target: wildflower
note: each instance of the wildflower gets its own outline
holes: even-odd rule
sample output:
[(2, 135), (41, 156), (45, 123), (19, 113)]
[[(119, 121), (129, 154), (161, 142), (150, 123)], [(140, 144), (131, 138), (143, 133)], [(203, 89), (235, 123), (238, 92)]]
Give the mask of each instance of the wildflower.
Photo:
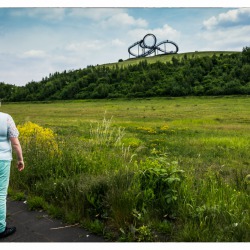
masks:
[(169, 126), (167, 125), (163, 125), (160, 129), (161, 131), (165, 131), (169, 130)]
[(140, 127), (136, 129), (143, 131), (144, 131), (151, 134), (156, 134), (156, 130), (150, 127)]
[(59, 153), (57, 141), (56, 143), (56, 137), (54, 133), (51, 129), (47, 128), (44, 128), (36, 124), (29, 121), (22, 125), (18, 125), (17, 127), (19, 131), (20, 135), (20, 139), (23, 143), (29, 147), (29, 145), (33, 146), (32, 142), (33, 143), (34, 143), (36, 147), (49, 149), (49, 150), (53, 155), (55, 152)]

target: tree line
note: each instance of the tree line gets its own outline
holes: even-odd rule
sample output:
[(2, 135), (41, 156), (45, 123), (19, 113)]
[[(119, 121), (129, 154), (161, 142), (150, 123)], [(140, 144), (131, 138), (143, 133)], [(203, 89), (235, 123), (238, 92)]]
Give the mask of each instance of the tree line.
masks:
[(139, 62), (138, 64), (125, 66), (119, 66), (119, 63), (111, 67), (107, 65), (99, 66), (88, 66), (84, 69), (65, 71), (60, 73), (56, 72), (38, 82), (33, 81), (28, 83), (24, 86), (17, 86), (9, 84), (0, 83), (0, 99), (13, 102), (24, 101), (39, 101), (56, 100), (79, 99), (129, 98), (159, 97), (170, 96), (187, 96), (191, 95), (195, 96), (218, 95), (246, 95), (250, 94), (250, 47), (244, 47), (242, 52), (229, 54), (222, 53), (217, 55), (199, 57), (194, 55), (188, 58), (186, 54), (181, 57), (175, 56), (168, 62), (155, 61), (154, 63), (148, 63), (146, 59)]

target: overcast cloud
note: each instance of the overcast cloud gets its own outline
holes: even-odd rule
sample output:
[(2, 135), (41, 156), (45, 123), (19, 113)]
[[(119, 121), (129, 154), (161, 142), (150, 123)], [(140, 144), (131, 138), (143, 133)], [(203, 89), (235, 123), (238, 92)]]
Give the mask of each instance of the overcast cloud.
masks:
[(179, 53), (208, 50), (212, 51), (217, 50), (242, 51), (243, 47), (250, 46), (249, 38), (250, 30), (250, 8), (63, 8), (58, 8), (0, 8), (0, 82), (18, 85), (24, 85), (32, 80), (39, 81), (51, 73), (83, 68), (89, 65), (93, 65), (116, 62), (120, 59), (125, 60), (129, 58), (128, 47), (135, 42), (141, 40), (146, 34), (151, 33), (155, 35), (158, 41), (169, 40), (176, 42), (179, 47)]

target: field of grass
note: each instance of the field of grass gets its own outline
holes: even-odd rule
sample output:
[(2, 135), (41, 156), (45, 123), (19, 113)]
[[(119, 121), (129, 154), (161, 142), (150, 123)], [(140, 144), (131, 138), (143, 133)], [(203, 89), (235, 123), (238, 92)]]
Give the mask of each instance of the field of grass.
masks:
[[(106, 100), (91, 100), (37, 103), (16, 103), (2, 104), (0, 111), (11, 114), (22, 132), (20, 136), (27, 168), (20, 174), (13, 168), (11, 174), (10, 191), (15, 197), (27, 198), (31, 208), (44, 208), (52, 215), (71, 223), (77, 221), (93, 232), (104, 235), (111, 241), (129, 241), (224, 242), (248, 242), (250, 238), (249, 191), (250, 157), (250, 98), (246, 96), (232, 97), (203, 97)], [(35, 133), (35, 124), (39, 125), (41, 137)], [(46, 128), (52, 129), (54, 136), (46, 132)], [(24, 124), (28, 121), (35, 123), (29, 127)], [(24, 137), (26, 131), (30, 138)]]

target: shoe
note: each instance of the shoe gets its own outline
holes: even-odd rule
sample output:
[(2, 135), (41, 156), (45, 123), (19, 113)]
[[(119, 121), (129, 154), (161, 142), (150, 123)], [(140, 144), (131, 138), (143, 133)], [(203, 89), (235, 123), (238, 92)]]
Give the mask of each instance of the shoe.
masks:
[(8, 236), (13, 234), (14, 232), (15, 234), (16, 228), (17, 227), (6, 227), (4, 232), (0, 233), (0, 238), (4, 238)]

